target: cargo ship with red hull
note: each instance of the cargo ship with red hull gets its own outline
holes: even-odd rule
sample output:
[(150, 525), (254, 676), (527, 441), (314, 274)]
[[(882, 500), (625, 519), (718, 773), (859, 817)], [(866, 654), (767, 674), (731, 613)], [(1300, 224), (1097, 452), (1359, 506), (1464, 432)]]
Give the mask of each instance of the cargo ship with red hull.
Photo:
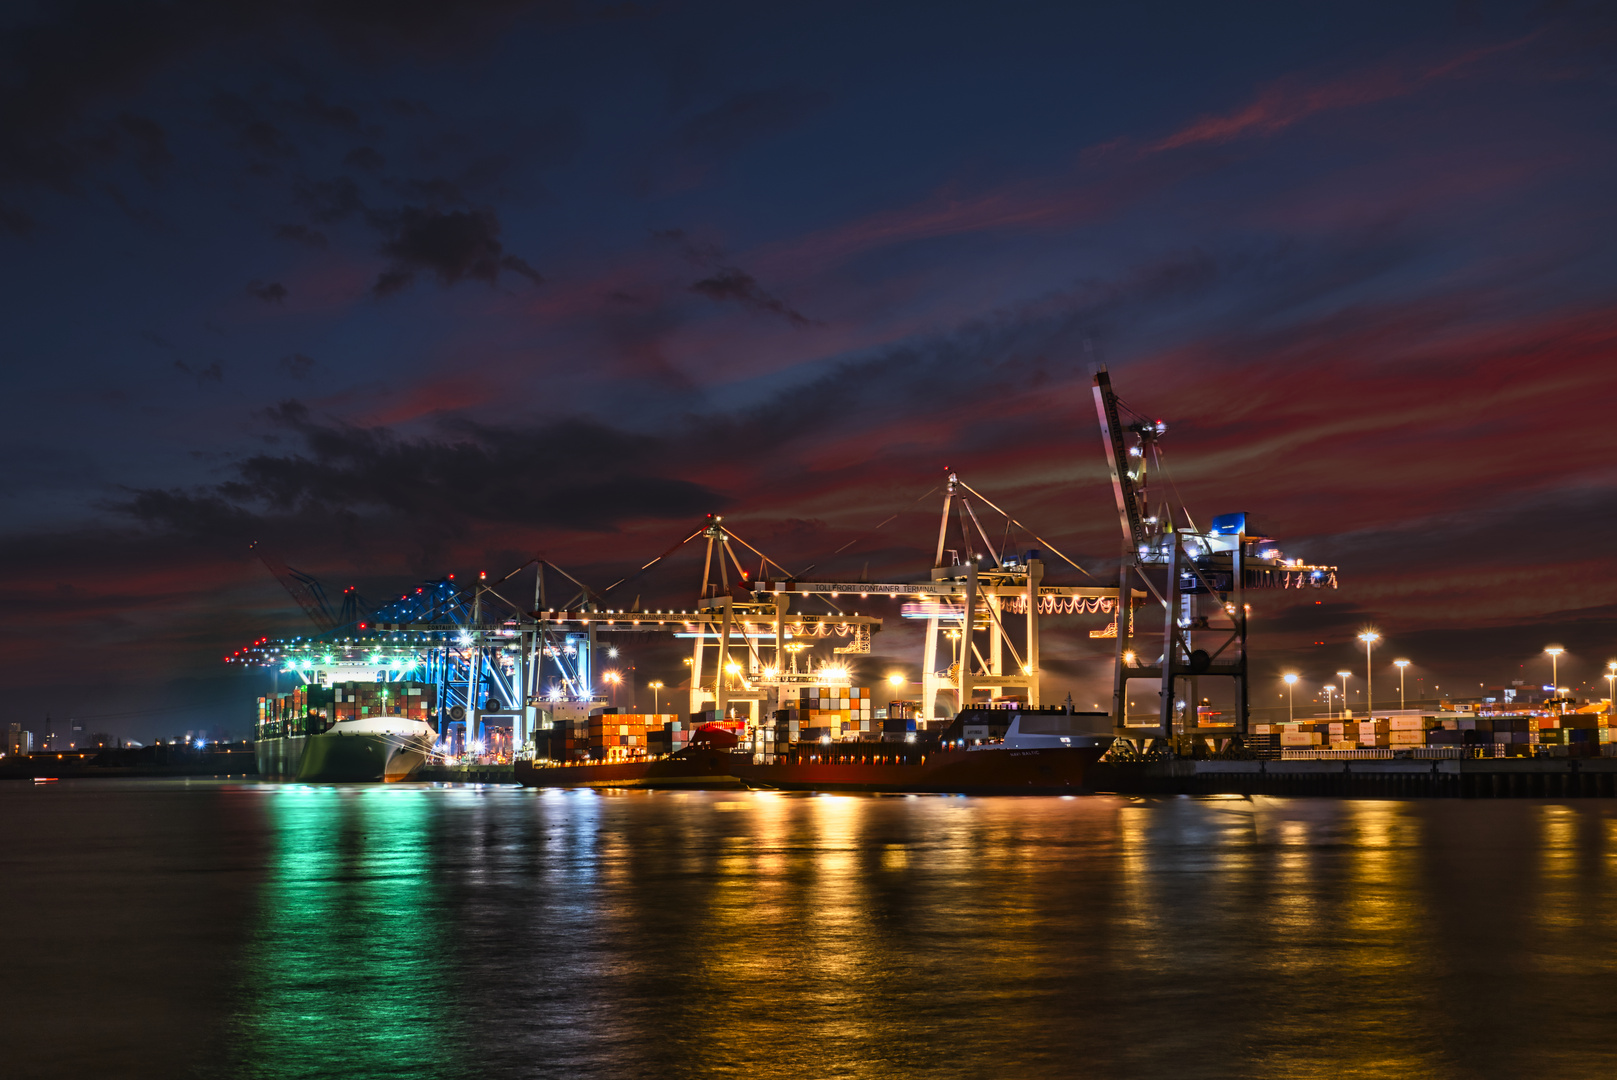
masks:
[(1089, 767), (1105, 753), (1113, 740), (1110, 734), (1031, 734), (1020, 732), (1020, 718), (1012, 722), (1000, 743), (974, 744), (958, 738), (910, 742), (830, 742), (801, 744), (772, 762), (737, 764), (735, 773), (748, 787), (794, 791), (892, 793), (1068, 795), (1089, 793), (1085, 780)]
[(736, 737), (729, 732), (703, 732), (686, 748), (667, 756), (624, 760), (569, 763), (547, 763), (519, 759), (514, 766), (515, 779), (523, 786), (538, 788), (617, 788), (715, 790), (738, 789), (744, 786), (734, 773), (736, 763), (747, 759), (735, 753)]

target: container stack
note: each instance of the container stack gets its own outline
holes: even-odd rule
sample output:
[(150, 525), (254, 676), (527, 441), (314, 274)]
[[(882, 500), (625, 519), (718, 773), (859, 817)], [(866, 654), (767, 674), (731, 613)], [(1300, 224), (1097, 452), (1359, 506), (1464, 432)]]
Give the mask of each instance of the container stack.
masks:
[(581, 712), (570, 712), (556, 721), (556, 725), (563, 733), (562, 752), (559, 756), (562, 761), (574, 761), (587, 760), (591, 757), (590, 750), (590, 716)]
[(1334, 722), (1306, 722), (1251, 725), (1252, 741), (1255, 748), (1345, 750), (1371, 748), (1402, 750), (1429, 747), (1487, 747), (1497, 756), (1532, 756), (1545, 746), (1550, 756), (1617, 756), (1617, 748), (1607, 716), (1599, 714), (1570, 714), (1563, 716), (1484, 716), (1443, 714), (1390, 716), (1384, 719)]
[(789, 690), (783, 693), (785, 711), (794, 715), (800, 734), (807, 729), (821, 729), (833, 739), (858, 738), (875, 730), (873, 702), (868, 688), (844, 686), (813, 686), (796, 688), (797, 698), (791, 698)]
[(1604, 747), (1613, 745), (1612, 728), (1608, 726), (1609, 714), (1589, 713), (1570, 713), (1565, 715), (1536, 718), (1539, 728), (1536, 733), (1538, 745), (1567, 748), (1567, 756), (1605, 756)]
[(775, 713), (772, 723), (772, 740), (777, 746), (777, 752), (784, 752), (785, 747), (800, 741), (803, 735), (801, 713), (788, 709), (782, 709)]
[(913, 713), (903, 710), (899, 716), (893, 715), (893, 711), (889, 708), (888, 715), (880, 722), (884, 738), (889, 739), (896, 737), (902, 740), (917, 731), (917, 721)]
[(587, 742), (589, 759), (597, 761), (620, 761), (641, 759), (651, 756), (650, 730), (656, 729), (660, 736), (667, 732), (666, 725), (675, 718), (666, 714), (634, 714), (607, 712), (599, 712), (587, 717)]
[(665, 720), (661, 725), (647, 724), (647, 744), (649, 756), (656, 757), (678, 752), (688, 747), (693, 726), (689, 721), (679, 720)]

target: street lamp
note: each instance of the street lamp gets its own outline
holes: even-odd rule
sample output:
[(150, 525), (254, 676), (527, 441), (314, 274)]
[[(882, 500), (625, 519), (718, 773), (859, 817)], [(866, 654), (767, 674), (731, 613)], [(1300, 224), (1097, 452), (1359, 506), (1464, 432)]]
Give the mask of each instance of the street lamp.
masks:
[(893, 673), (888, 676), (888, 682), (896, 691), (904, 686), (907, 680), (903, 674), (897, 673)]
[(603, 681), (607, 683), (611, 686), (611, 696), (613, 707), (616, 708), (616, 695), (618, 685), (622, 682), (622, 678), (621, 674), (615, 671), (607, 671), (602, 676)]
[(664, 683), (660, 681), (653, 681), (649, 683), (649, 688), (652, 689), (654, 696), (654, 714), (660, 714), (658, 692), (664, 687)]
[(1608, 718), (1617, 714), (1617, 661), (1609, 661), (1608, 666), (1608, 673), (1606, 677), (1608, 681)]
[(1397, 659), (1393, 662), (1399, 670), (1400, 702), (1400, 712), (1405, 710), (1405, 700), (1404, 681), (1405, 671), (1410, 664), (1410, 661), (1406, 659)]
[[(1552, 682), (1556, 696), (1560, 696), (1558, 677), (1558, 658), (1565, 652), (1564, 648), (1558, 645), (1550, 645), (1545, 648), (1544, 652), (1550, 656), (1552, 663)], [(1559, 711), (1564, 713), (1564, 701)]]
[(1347, 680), (1350, 676), (1351, 672), (1344, 670), (1336, 672), (1338, 677), (1342, 680), (1340, 690), (1342, 695), (1344, 711), (1344, 720), (1346, 719), (1349, 709), (1347, 687)]
[(1373, 644), (1380, 640), (1380, 634), (1372, 629), (1367, 629), (1359, 634), (1359, 639), (1365, 643), (1366, 651), (1367, 675), (1367, 685), (1366, 716), (1373, 721), (1373, 689), (1371, 659), (1371, 655)]
[(1287, 692), (1288, 702), (1288, 722), (1294, 722), (1293, 689), (1298, 680), (1299, 676), (1294, 673), (1288, 673), (1283, 676), (1283, 680), (1288, 688)]

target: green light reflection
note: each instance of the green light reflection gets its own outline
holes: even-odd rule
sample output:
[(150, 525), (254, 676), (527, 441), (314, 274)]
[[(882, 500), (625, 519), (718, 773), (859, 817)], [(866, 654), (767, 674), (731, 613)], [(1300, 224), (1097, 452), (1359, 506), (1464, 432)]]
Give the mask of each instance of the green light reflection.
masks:
[(235, 1043), (235, 1075), (275, 1078), (317, 1075), (355, 1077), (449, 1074), (450, 1047), (444, 1027), (455, 1028), (445, 1006), (452, 996), (434, 945), (447, 932), (433, 879), (429, 793), (400, 787), (320, 788), (288, 786), (270, 793), (268, 814), (274, 843), (255, 927), (246, 949)]

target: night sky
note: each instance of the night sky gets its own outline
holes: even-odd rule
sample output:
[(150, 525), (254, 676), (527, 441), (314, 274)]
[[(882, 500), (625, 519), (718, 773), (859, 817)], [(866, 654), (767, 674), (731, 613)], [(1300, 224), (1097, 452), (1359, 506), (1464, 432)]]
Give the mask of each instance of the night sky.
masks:
[[(247, 545), (378, 602), (444, 573), (500, 575), (539, 552), (599, 589), (721, 511), (742, 537), (788, 565), (903, 581), (926, 573), (947, 466), (1107, 582), (1121, 543), (1089, 388), (1088, 365), (1105, 361), (1125, 399), (1170, 424), (1164, 445), (1175, 486), (1196, 516), (1246, 509), (1268, 523), (1288, 554), (1342, 566), (1340, 592), (1256, 598), (1254, 702), (1288, 669), (1313, 685), (1364, 660), (1354, 635), (1368, 624), (1387, 635), (1377, 663), (1408, 655), (1424, 687), (1548, 681), (1545, 644), (1563, 643), (1562, 683), (1594, 683), (1617, 648), (1613, 534), (1617, 513), (1617, 17), (1601, 4), (872, 5), (177, 0), (171, 3), (12, 3), (0, 24), (0, 231), (5, 309), (3, 720), (40, 728), (45, 712), (136, 739), (222, 725), (244, 733), (259, 684), (220, 657), (258, 635), (306, 632), (304, 619)], [(1098, 699), (1106, 654), (1089, 617), (1054, 630), (1047, 695)], [(692, 552), (634, 586), (646, 606), (689, 604), (700, 572)], [(861, 676), (919, 666), (917, 639), (890, 626)], [(634, 656), (639, 680), (678, 677), (677, 656), (648, 643)]]

